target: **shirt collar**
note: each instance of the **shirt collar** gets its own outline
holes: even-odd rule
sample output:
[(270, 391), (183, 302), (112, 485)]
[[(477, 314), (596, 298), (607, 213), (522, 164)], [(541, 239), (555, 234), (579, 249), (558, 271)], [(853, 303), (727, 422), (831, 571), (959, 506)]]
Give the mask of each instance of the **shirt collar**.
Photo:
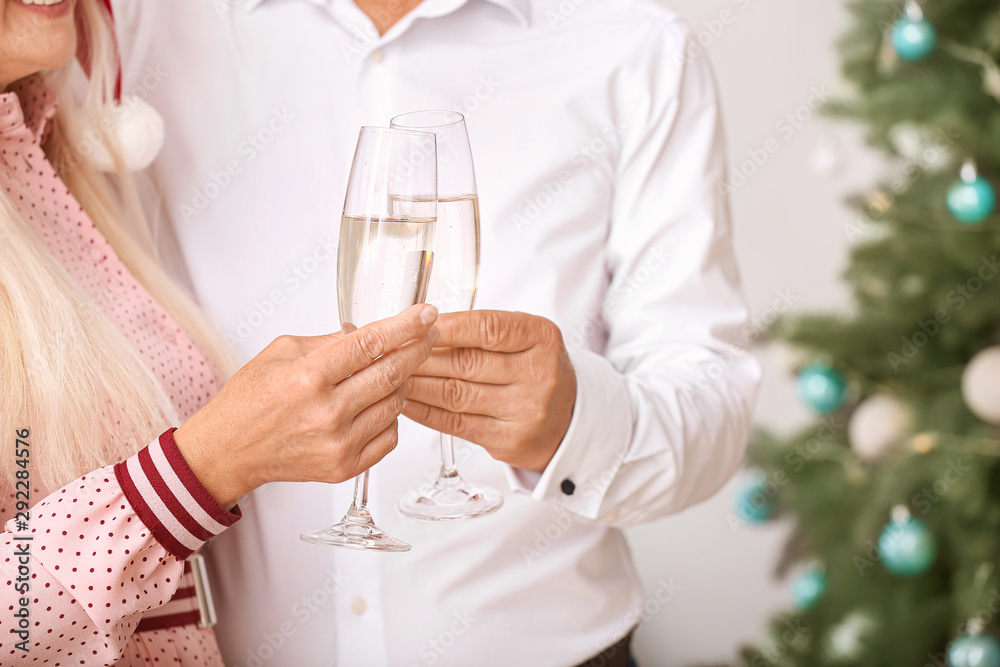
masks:
[(530, 0), (488, 0), (496, 5), (506, 9), (512, 13), (519, 21), (522, 27), (528, 27), (530, 23), (529, 19), (530, 15)]
[[(485, 0), (509, 11), (520, 23), (523, 28), (529, 26), (530, 6), (530, 0)], [(241, 4), (247, 12), (251, 12), (267, 0), (234, 0)], [(328, 8), (337, 0), (305, 0), (318, 6)], [(344, 0), (353, 3), (353, 0)], [(430, 0), (423, 0), (426, 2), (432, 1)]]
[(58, 99), (54, 92), (50, 90), (41, 75), (34, 75), (11, 84), (6, 92), (0, 91), (0, 136), (23, 138), (39, 145), (45, 142), (50, 126), (50, 122), (57, 110)]

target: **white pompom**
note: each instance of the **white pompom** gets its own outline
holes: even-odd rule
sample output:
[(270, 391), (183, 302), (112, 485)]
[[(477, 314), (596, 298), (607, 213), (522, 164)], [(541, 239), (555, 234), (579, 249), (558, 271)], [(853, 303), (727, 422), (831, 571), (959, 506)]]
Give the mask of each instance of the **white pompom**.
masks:
[[(99, 122), (99, 131), (114, 133), (121, 149), (126, 168), (130, 171), (139, 171), (149, 166), (157, 156), (164, 143), (164, 121), (158, 112), (141, 98), (134, 96), (124, 96), (120, 103), (111, 108), (110, 114)], [(95, 167), (102, 171), (114, 171), (114, 165), (110, 155), (101, 141), (90, 140), (86, 143), (90, 150), (86, 156)], [(92, 137), (92, 132), (86, 135)]]
[(962, 378), (962, 391), (964, 399), (970, 410), (977, 416), (984, 421), (991, 424), (1000, 425), (1000, 346), (994, 346), (981, 351), (972, 358), (965, 369)]
[(895, 397), (879, 394), (867, 398), (855, 410), (848, 425), (848, 435), (853, 449), (860, 458), (867, 460), (873, 460), (883, 455), (891, 446), (899, 441), (911, 427), (913, 422), (913, 414), (908, 406)]

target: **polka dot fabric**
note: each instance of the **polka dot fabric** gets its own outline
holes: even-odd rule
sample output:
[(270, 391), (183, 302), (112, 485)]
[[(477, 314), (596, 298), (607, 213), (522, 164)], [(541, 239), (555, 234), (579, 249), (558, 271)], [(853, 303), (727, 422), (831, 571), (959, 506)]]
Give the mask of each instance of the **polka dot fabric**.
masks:
[(133, 345), (171, 394), (182, 421), (195, 412), (218, 390), (210, 367), (189, 338), (133, 277), (70, 193), (47, 160), (41, 146), (56, 108), (56, 99), (39, 77), (31, 77), (12, 87), (12, 91), (0, 97), (0, 185), (33, 230), (79, 285), (93, 298)]
[[(143, 519), (155, 524), (149, 515), (140, 517), (118, 479), (113, 465), (87, 474), (51, 494), (41, 488), (31, 488), (30, 590), (21, 595), (13, 588), (18, 574), (16, 530), (14, 490), (0, 502), (0, 518), (5, 530), (0, 536), (0, 607), (0, 663), (68, 667), (72, 665), (223, 665), (213, 633), (194, 624), (135, 633), (145, 611), (154, 617), (182, 601), (170, 601), (181, 584), (189, 592), (190, 576), (184, 573), (184, 562), (168, 551)], [(0, 95), (0, 186), (44, 244), (128, 338), (168, 391), (182, 419), (189, 417), (216, 393), (216, 384), (205, 359), (178, 326), (134, 279), (58, 177), (41, 150), (57, 100), (39, 77), (32, 77)], [(27, 652), (17, 649), (13, 612), (23, 596), (29, 598), (30, 636)], [(228, 525), (239, 516), (218, 518)]]

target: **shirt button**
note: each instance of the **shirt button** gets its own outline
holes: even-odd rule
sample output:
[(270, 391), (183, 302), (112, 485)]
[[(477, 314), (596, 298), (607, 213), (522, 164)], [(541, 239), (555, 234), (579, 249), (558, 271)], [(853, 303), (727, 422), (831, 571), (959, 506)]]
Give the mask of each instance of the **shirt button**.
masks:
[(101, 248), (97, 247), (93, 247), (90, 251), (90, 255), (93, 260), (94, 261), (99, 263), (104, 261), (106, 258), (106, 254)]
[(361, 597), (355, 597), (350, 601), (349, 605), (350, 611), (354, 614), (359, 616), (363, 614), (366, 610), (367, 606), (366, 601)]
[(561, 484), (560, 487), (562, 491), (565, 495), (572, 495), (575, 491), (575, 485), (572, 481), (568, 479), (564, 479)]
[(376, 64), (380, 64), (384, 61), (385, 57), (384, 51), (381, 49), (376, 49), (370, 54), (369, 58), (372, 63)]

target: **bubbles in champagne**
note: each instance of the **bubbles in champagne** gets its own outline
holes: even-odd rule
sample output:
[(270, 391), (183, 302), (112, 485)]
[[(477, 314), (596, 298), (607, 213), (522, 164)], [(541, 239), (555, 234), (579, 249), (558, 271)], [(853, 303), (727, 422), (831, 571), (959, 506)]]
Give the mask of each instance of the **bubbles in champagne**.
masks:
[(350, 322), (359, 327), (374, 321), (395, 315), (410, 306), (425, 301), (433, 263), (434, 217), (390, 218), (383, 219), (354, 216), (344, 216), (342, 220), (338, 258), (338, 303), (341, 322)]

